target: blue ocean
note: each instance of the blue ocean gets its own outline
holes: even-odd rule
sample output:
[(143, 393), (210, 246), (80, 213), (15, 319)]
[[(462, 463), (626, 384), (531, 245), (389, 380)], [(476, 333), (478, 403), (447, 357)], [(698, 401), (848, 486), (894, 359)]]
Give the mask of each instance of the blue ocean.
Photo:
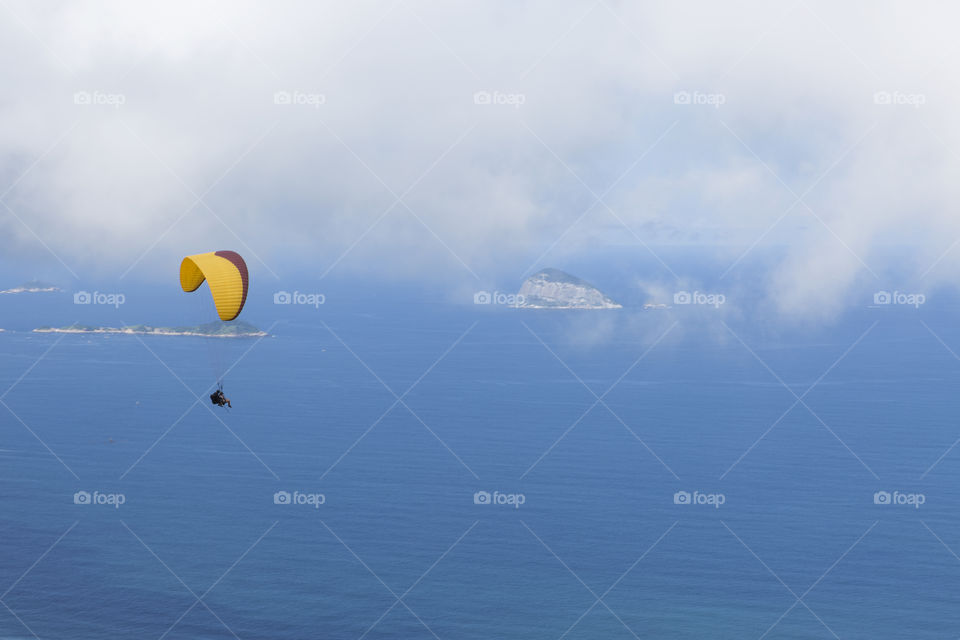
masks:
[[(0, 344), (0, 637), (57, 639), (500, 638), (946, 638), (960, 635), (960, 419), (960, 330), (953, 305), (869, 307), (868, 301), (827, 325), (778, 327), (712, 307), (590, 312), (520, 310), (393, 296), (358, 301), (327, 299), (323, 305), (275, 308), (264, 290), (246, 317), (271, 336), (229, 340), (188, 337), (38, 334), (31, 327), (77, 321), (65, 300), (6, 305)], [(97, 311), (99, 323), (178, 323), (172, 297)], [(215, 361), (226, 362), (225, 390), (233, 409), (210, 405)]]

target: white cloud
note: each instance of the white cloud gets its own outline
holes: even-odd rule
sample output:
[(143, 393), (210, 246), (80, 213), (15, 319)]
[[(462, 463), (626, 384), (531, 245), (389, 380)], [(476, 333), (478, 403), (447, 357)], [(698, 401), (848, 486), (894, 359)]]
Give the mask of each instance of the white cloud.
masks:
[[(922, 274), (960, 235), (960, 219), (955, 214), (960, 132), (954, 124), (958, 91), (952, 77), (954, 9), (933, 4), (807, 2), (791, 7), (761, 2), (640, 5), (636, 3), (486, 2), (467, 8), (409, 0), (398, 4), (361, 2), (331, 7), (305, 3), (168, 3), (148, 10), (125, 2), (58, 5), (12, 2), (0, 28), (0, 77), (0, 174), (7, 183), (30, 170), (5, 199), (27, 225), (0, 215), (0, 245), (6, 253), (45, 254), (35, 234), (75, 268), (121, 273), (160, 238), (135, 271), (144, 277), (186, 251), (226, 246), (254, 253), (271, 266), (297, 255), (320, 273), (350, 248), (338, 269), (357, 270), (367, 261), (394, 276), (472, 278), (460, 259), (485, 281), (525, 267), (562, 236), (544, 262), (598, 241), (635, 241), (610, 212), (593, 202), (663, 135), (604, 199), (649, 244), (725, 244), (730, 263), (763, 233), (760, 250), (781, 243), (785, 248), (763, 287), (779, 310), (835, 309), (854, 286), (873, 279), (860, 260), (880, 275), (886, 268), (883, 245), (909, 241), (913, 257), (898, 266)], [(323, 94), (322, 105), (273, 103), (276, 91)], [(673, 103), (678, 91), (723, 95), (722, 106)], [(123, 95), (123, 105), (73, 103), (77, 91)], [(477, 90), (523, 96), (522, 104), (474, 104)], [(931, 284), (956, 277), (957, 261), (950, 254), (927, 276)], [(923, 105), (874, 103), (879, 91), (923, 97)], [(205, 200), (176, 223), (203, 191), (227, 172)], [(414, 183), (404, 202), (382, 218), (383, 212)], [(773, 225), (812, 184), (802, 203)]]

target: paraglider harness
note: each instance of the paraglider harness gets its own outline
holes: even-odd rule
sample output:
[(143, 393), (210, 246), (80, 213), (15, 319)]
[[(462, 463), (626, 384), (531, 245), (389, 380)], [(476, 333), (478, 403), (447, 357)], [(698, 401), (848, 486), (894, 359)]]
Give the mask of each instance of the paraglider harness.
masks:
[(210, 395), (211, 402), (215, 405), (222, 407), (226, 405), (227, 401), (222, 389), (222, 383), (218, 383), (218, 387), (216, 391)]

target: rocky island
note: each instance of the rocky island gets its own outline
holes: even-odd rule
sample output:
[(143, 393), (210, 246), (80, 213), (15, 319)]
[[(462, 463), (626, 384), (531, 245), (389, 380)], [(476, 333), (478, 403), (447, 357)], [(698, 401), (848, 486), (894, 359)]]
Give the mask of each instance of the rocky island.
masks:
[(587, 282), (558, 269), (549, 268), (536, 273), (524, 282), (518, 294), (518, 303), (516, 307), (538, 309), (618, 309), (623, 307)]
[(0, 294), (42, 293), (62, 292), (62, 289), (54, 285), (37, 280), (33, 280), (17, 287), (10, 289), (0, 290)]
[(135, 325), (116, 328), (112, 327), (98, 327), (76, 324), (60, 328), (46, 327), (39, 327), (32, 331), (36, 333), (104, 334), (151, 335), (176, 336), (191, 336), (225, 338), (265, 337), (269, 334), (250, 324), (243, 322), (213, 322), (207, 324), (191, 327), (155, 327), (148, 325)]

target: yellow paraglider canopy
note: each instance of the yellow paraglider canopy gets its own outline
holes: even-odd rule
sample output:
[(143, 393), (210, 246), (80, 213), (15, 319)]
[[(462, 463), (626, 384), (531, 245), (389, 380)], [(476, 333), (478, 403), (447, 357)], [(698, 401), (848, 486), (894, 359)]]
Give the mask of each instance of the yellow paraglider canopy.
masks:
[(219, 317), (224, 321), (234, 320), (240, 313), (246, 300), (249, 280), (247, 267), (242, 257), (234, 251), (218, 251), (187, 256), (183, 259), (180, 269), (180, 280), (182, 288), (185, 292), (195, 291), (206, 280), (210, 288)]

